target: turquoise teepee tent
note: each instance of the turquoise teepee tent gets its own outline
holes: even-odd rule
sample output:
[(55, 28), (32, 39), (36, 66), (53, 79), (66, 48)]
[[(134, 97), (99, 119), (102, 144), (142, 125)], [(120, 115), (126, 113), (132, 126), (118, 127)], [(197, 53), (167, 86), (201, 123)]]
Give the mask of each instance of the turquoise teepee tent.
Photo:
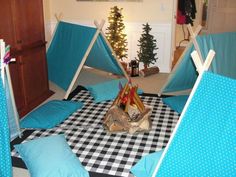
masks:
[(65, 98), (67, 98), (84, 64), (85, 65), (94, 68), (112, 73), (119, 75), (124, 75), (127, 79), (128, 76), (119, 62), (116, 58), (114, 53), (112, 49), (104, 35), (102, 31), (103, 21), (100, 25), (96, 24), (97, 28), (79, 25), (61, 21), (57, 24), (57, 28), (47, 53), (48, 71), (49, 79), (67, 92)]
[(1, 77), (3, 84), (4, 89), (6, 97), (7, 105), (8, 120), (9, 122), (10, 135), (11, 139), (13, 139), (18, 136), (22, 136), (21, 135), (19, 124), (19, 114), (18, 114), (15, 102), (14, 95), (12, 87), (10, 72), (8, 63), (9, 64), (13, 59), (10, 56), (10, 46), (8, 45), (6, 46), (4, 41), (1, 39), (0, 38), (0, 43), (1, 49), (0, 54), (1, 60), (0, 58), (1, 66)]
[(189, 97), (177, 124), (165, 149), (158, 162), (151, 177), (184, 176), (226, 176), (228, 177), (235, 176), (235, 164), (236, 158), (235, 147), (236, 141), (235, 137), (236, 127), (236, 80), (207, 71), (215, 54), (216, 53), (211, 49), (204, 63), (202, 65), (198, 54), (196, 51), (191, 54), (198, 70), (199, 74)]
[[(215, 51), (216, 53), (215, 57), (209, 70), (217, 74), (236, 79), (236, 58), (235, 60), (236, 52), (236, 32), (228, 32), (226, 33), (222, 33), (205, 35), (201, 35), (196, 37), (197, 42), (203, 59), (207, 56), (209, 50), (211, 49)], [(196, 80), (198, 75), (196, 69), (192, 60), (191, 59), (191, 53), (194, 49), (193, 43), (189, 43), (184, 53), (170, 74), (168, 79), (166, 83), (158, 95), (171, 94), (177, 94), (184, 91), (187, 91), (192, 88)]]

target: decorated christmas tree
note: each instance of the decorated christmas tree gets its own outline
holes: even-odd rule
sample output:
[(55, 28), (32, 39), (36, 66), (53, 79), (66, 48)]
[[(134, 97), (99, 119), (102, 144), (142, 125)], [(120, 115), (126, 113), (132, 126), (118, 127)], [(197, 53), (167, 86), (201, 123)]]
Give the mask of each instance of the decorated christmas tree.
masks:
[(145, 70), (146, 69), (148, 68), (150, 64), (154, 64), (158, 58), (156, 57), (157, 53), (154, 51), (158, 49), (156, 44), (156, 40), (155, 40), (153, 35), (150, 34), (151, 29), (148, 23), (145, 24), (143, 24), (143, 33), (141, 35), (140, 39), (137, 41), (139, 42), (138, 46), (140, 47), (139, 51), (137, 51), (138, 55), (138, 58), (139, 62), (143, 62)]
[(106, 36), (112, 47), (116, 55), (119, 60), (124, 60), (122, 59), (127, 58), (127, 44), (126, 35), (123, 31), (125, 27), (123, 21), (123, 17), (121, 12), (123, 8), (119, 8), (116, 6), (115, 6), (111, 8), (110, 15), (108, 18), (109, 25), (107, 28)]

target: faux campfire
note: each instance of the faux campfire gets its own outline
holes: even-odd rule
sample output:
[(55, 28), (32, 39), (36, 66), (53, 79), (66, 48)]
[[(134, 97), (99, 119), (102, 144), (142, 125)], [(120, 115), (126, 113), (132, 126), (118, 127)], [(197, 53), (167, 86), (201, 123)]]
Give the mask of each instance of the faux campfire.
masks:
[(108, 111), (104, 119), (103, 123), (105, 128), (110, 132), (127, 132), (131, 134), (135, 133), (136, 132), (146, 131), (150, 130), (151, 126), (150, 113), (151, 115), (151, 108), (143, 104), (140, 98), (137, 93), (138, 87), (136, 86), (132, 86), (132, 84), (129, 80), (128, 84), (127, 82), (124, 87), (120, 84), (119, 83), (120, 91), (117, 97)]

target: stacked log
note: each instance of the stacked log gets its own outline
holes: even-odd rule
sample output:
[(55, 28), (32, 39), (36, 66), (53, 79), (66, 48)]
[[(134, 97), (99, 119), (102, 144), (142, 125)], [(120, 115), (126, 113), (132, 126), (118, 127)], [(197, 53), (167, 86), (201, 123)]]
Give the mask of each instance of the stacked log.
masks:
[(144, 105), (139, 96), (137, 93), (138, 87), (136, 86), (132, 86), (131, 82), (129, 82), (125, 84), (125, 85), (120, 91), (117, 97), (108, 111), (104, 119), (103, 124), (104, 122), (104, 127), (110, 132), (116, 132), (125, 131), (132, 134), (136, 132), (144, 131), (148, 131), (150, 129), (151, 125), (150, 116), (151, 112), (151, 108), (147, 106)]
[(154, 67), (146, 68), (148, 69), (143, 69), (140, 71), (140, 75), (143, 77), (149, 76), (150, 75), (159, 73), (159, 68), (155, 66)]

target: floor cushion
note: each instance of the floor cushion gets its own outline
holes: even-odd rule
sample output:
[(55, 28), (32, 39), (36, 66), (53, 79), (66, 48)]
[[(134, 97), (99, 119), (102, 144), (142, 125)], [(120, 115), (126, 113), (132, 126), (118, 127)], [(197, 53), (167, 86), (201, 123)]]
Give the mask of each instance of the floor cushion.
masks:
[(189, 95), (179, 95), (181, 96), (177, 96), (167, 97), (162, 99), (163, 103), (164, 103), (170, 107), (170, 108), (174, 110), (180, 114), (181, 114), (182, 111), (184, 107), (186, 102), (187, 102), (188, 96)]
[(130, 171), (136, 176), (134, 177), (151, 177), (158, 162), (163, 152), (163, 150), (156, 152), (147, 155), (143, 157), (132, 167)]
[(46, 129), (52, 128), (59, 124), (67, 118), (78, 109), (80, 109), (83, 105), (84, 104), (80, 102), (68, 101), (57, 100), (53, 100), (48, 102), (37, 108), (26, 116), (25, 118), (21, 120), (20, 125), (21, 128), (25, 128)]
[[(127, 82), (127, 79), (116, 79), (114, 80), (108, 81), (92, 85), (90, 85), (86, 86), (86, 88), (90, 93), (94, 99), (95, 102), (98, 103), (103, 101), (112, 100), (116, 98), (120, 90), (119, 87), (119, 83), (121, 83), (123, 87)], [(138, 89), (138, 94), (142, 94), (144, 92), (140, 89)]]
[(14, 146), (21, 157), (25, 163), (30, 173), (31, 177), (70, 177), (89, 177), (88, 173), (82, 165), (77, 157), (71, 150), (63, 134), (55, 135), (47, 137), (40, 138), (33, 140), (20, 144)]

